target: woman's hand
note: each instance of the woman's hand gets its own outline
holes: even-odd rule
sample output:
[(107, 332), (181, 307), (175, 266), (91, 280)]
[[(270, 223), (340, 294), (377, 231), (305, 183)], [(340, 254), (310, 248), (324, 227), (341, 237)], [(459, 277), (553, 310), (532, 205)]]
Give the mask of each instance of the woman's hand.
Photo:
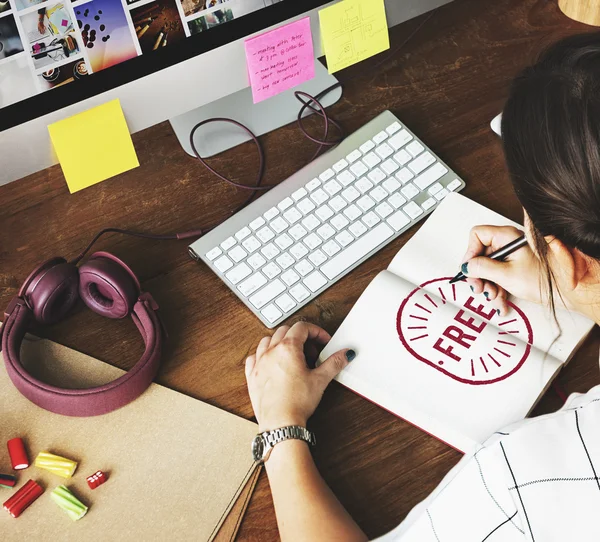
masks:
[(261, 340), (254, 355), (249, 356), (246, 361), (245, 372), (251, 401), (261, 432), (291, 425), (306, 426), (307, 420), (315, 411), (328, 384), (355, 356), (354, 351), (342, 350), (334, 354), (316, 369), (310, 369), (307, 364), (304, 352), (305, 342), (312, 341), (324, 346), (331, 338), (327, 332), (313, 324), (298, 322), (291, 327), (283, 326), (277, 329), (273, 336), (266, 337)]
[(470, 233), (468, 248), (463, 260), (462, 272), (468, 277), (467, 281), (475, 293), (484, 293), (492, 305), (500, 310), (500, 314), (504, 315), (508, 311), (507, 298), (507, 292), (519, 298), (540, 303), (540, 262), (529, 246), (524, 246), (513, 253), (503, 262), (490, 259), (484, 256), (491, 253), (523, 235), (522, 231), (510, 226), (503, 227), (483, 225), (474, 227)]

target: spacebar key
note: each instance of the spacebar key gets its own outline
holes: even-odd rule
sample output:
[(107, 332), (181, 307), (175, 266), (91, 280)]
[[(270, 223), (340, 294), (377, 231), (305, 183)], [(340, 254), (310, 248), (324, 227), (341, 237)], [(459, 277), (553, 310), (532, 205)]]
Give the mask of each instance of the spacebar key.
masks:
[(331, 259), (320, 268), (320, 271), (326, 275), (330, 281), (346, 270), (377, 247), (394, 234), (393, 230), (386, 223), (381, 223), (376, 227), (352, 244), (348, 248)]

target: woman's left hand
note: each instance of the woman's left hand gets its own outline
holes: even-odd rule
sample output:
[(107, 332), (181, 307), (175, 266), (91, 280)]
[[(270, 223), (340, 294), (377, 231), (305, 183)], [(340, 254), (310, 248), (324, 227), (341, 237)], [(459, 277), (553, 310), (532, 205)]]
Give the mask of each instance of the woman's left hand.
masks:
[(291, 327), (285, 326), (278, 328), (273, 336), (267, 336), (260, 341), (255, 354), (246, 359), (245, 372), (251, 401), (261, 432), (271, 430), (290, 425), (299, 425), (305, 427), (308, 419), (316, 409), (328, 384), (348, 363), (347, 355), (353, 359), (354, 355), (353, 351), (341, 350), (332, 355), (317, 368), (311, 370), (307, 364), (304, 352), (305, 344), (310, 340), (324, 346), (331, 338), (327, 332), (315, 325), (299, 321)]

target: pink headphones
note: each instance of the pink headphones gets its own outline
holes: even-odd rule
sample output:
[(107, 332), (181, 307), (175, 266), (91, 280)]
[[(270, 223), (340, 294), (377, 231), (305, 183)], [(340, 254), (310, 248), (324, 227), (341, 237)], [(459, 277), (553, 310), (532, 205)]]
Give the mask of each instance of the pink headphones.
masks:
[[(157, 239), (179, 239), (201, 235), (200, 230), (172, 236), (152, 236), (121, 230), (108, 229), (100, 233), (79, 257), (69, 263), (63, 258), (54, 258), (38, 266), (28, 277), (5, 311), (4, 323), (0, 329), (1, 349), (8, 374), (17, 389), (32, 402), (45, 409), (63, 415), (84, 417), (104, 414), (122, 407), (142, 394), (152, 382), (159, 368), (164, 331), (156, 313), (158, 306), (150, 294), (142, 291), (138, 279), (130, 268), (118, 258), (106, 252), (96, 252), (78, 269), (77, 264), (98, 237), (107, 231), (112, 231)], [(64, 389), (41, 382), (27, 372), (20, 360), (20, 348), (32, 316), (40, 324), (49, 325), (62, 320), (75, 305), (78, 299), (82, 299), (89, 308), (100, 315), (115, 319), (131, 317), (141, 334), (145, 344), (145, 350), (141, 358), (129, 372), (112, 382), (101, 386), (85, 389)]]

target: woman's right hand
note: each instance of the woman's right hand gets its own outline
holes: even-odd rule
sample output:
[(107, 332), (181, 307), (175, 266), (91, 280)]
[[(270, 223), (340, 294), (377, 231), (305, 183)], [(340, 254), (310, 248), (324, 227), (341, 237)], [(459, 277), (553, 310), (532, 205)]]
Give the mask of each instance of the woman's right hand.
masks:
[(540, 303), (540, 275), (541, 269), (540, 262), (529, 246), (525, 246), (512, 253), (505, 261), (492, 260), (486, 256), (523, 235), (522, 230), (509, 226), (495, 226), (483, 225), (472, 228), (469, 238), (468, 248), (463, 259), (462, 271), (467, 277), (467, 281), (475, 293), (485, 293), (491, 304), (500, 310), (500, 314), (504, 315), (508, 312), (507, 293), (532, 302)]

